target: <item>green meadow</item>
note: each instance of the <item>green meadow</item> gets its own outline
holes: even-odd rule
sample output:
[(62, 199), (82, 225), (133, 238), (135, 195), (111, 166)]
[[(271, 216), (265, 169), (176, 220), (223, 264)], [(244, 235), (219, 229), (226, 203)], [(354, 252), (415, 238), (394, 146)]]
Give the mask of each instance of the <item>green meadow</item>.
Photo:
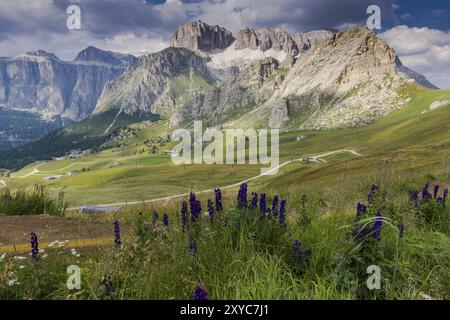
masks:
[[(208, 299), (450, 299), (450, 212), (448, 203), (439, 202), (450, 182), (450, 106), (428, 111), (429, 104), (437, 100), (450, 100), (450, 90), (433, 91), (410, 84), (402, 89), (412, 97), (407, 106), (370, 125), (358, 128), (323, 131), (286, 132), (280, 135), (280, 163), (339, 150), (351, 150), (361, 155), (343, 151), (323, 156), (316, 162), (294, 161), (282, 167), (276, 176), (266, 176), (248, 181), (248, 205), (254, 192), (267, 194), (267, 207), (271, 208), (275, 196), (286, 200), (285, 221), (280, 216), (279, 201), (276, 216), (272, 211), (261, 219), (261, 202), (254, 208), (240, 206), (237, 196), (239, 185), (229, 188), (225, 187), (259, 175), (260, 165), (174, 165), (165, 151), (174, 147), (173, 141), (160, 146), (154, 154), (142, 150), (146, 140), (171, 133), (164, 123), (131, 125), (137, 132), (116, 146), (75, 159), (32, 164), (1, 179), (13, 193), (22, 190), (31, 190), (37, 180), (52, 192), (63, 189), (70, 206), (138, 201), (137, 205), (121, 205), (121, 212), (98, 215), (86, 215), (69, 210), (64, 213), (70, 219), (117, 222), (132, 228), (132, 232), (122, 236), (120, 245), (79, 248), (80, 257), (65, 248), (51, 249), (34, 259), (17, 260), (9, 253), (0, 262), (0, 267), (7, 271), (0, 274), (0, 299), (193, 299), (195, 290), (206, 291)], [(143, 203), (148, 200), (194, 191), (203, 208), (200, 216), (193, 220), (188, 195), (159, 202)], [(66, 267), (76, 263), (81, 269), (82, 287), (78, 290), (68, 290)], [(366, 284), (370, 264), (381, 267), (381, 289), (369, 290)], [(221, 187), (223, 198), (223, 209), (208, 211), (208, 199), (215, 201), (215, 193), (199, 191)], [(46, 176), (65, 173), (71, 170), (81, 170), (80, 174), (49, 181), (43, 180)], [(427, 181), (431, 195), (439, 184), (435, 198), (421, 195)], [(188, 227), (183, 222), (182, 202), (187, 202)], [(357, 215), (356, 209), (358, 202), (367, 205), (367, 213)], [(11, 271), (19, 284), (5, 285), (10, 279), (7, 273)], [(409, 194), (411, 190), (419, 191), (419, 199), (412, 201)], [(381, 230), (375, 228), (380, 213), (383, 217)], [(368, 193), (374, 183), (378, 186), (369, 200)], [(308, 137), (303, 141), (296, 141), (299, 134)], [(163, 222), (163, 214), (167, 214), (168, 223)], [(191, 250), (195, 239), (195, 254)], [(114, 237), (112, 224), (110, 237)]]

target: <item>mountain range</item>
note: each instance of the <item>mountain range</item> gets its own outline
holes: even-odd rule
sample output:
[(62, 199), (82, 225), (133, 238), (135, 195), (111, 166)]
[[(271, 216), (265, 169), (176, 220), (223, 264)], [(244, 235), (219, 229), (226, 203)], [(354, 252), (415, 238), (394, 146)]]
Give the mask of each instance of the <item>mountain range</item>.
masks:
[[(105, 83), (117, 77), (123, 73), (127, 66), (135, 63), (139, 60), (133, 56), (104, 51), (91, 46), (80, 52), (73, 61), (62, 61), (54, 54), (41, 50), (28, 52), (13, 58), (0, 58), (0, 108), (2, 115), (1, 121), (3, 125), (0, 134), (0, 146), (8, 147), (8, 141), (12, 146), (38, 138), (42, 134), (61, 126), (82, 120), (91, 115), (96, 105), (97, 100), (103, 89)], [(27, 119), (26, 123), (21, 123), (20, 119)]]
[[(400, 90), (406, 83), (415, 82), (428, 88), (437, 89), (425, 77), (405, 67), (392, 49), (386, 43), (365, 27), (354, 27), (343, 31), (321, 30), (304, 33), (291, 34), (280, 28), (269, 27), (256, 30), (246, 27), (234, 35), (223, 27), (208, 25), (200, 20), (180, 25), (171, 39), (170, 47), (158, 52), (138, 58), (89, 47), (79, 53), (72, 62), (62, 61), (52, 54), (42, 51), (32, 52), (13, 58), (0, 58), (0, 112), (12, 113), (19, 112), (32, 115), (39, 121), (52, 124), (51, 129), (65, 125), (65, 121), (70, 121), (73, 128), (62, 128), (52, 133), (53, 137), (64, 136), (64, 141), (70, 141), (70, 131), (81, 135), (79, 128), (85, 128), (85, 137), (91, 134), (87, 122), (101, 123), (105, 140), (118, 125), (145, 119), (161, 119), (173, 127), (188, 126), (194, 120), (202, 120), (211, 125), (225, 127), (266, 127), (279, 128), (284, 131), (310, 129), (317, 130), (354, 127), (370, 123), (405, 105), (411, 99)], [(25, 151), (27, 161), (58, 155), (78, 146), (77, 143), (68, 143), (66, 149), (60, 145), (40, 157), (37, 151), (43, 140), (38, 140), (4, 153), (0, 158), (1, 165), (11, 167), (13, 159), (23, 159)], [(7, 130), (0, 133), (3, 140), (18, 140), (25, 135), (26, 129), (19, 133), (14, 136)], [(23, 142), (39, 137), (43, 130), (34, 137), (23, 138)], [(94, 147), (89, 144), (83, 144), (84, 148)]]

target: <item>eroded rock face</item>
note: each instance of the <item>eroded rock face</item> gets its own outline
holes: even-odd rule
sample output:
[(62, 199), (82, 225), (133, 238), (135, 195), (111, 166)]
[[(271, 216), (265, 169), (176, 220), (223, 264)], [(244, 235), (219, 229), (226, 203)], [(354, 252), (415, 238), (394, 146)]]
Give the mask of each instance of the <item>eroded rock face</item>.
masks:
[(259, 40), (254, 30), (247, 27), (238, 32), (236, 40), (235, 49), (239, 50), (247, 48), (252, 49), (257, 49), (259, 46)]
[(197, 51), (210, 52), (219, 49), (224, 49), (231, 45), (235, 40), (231, 32), (222, 27), (209, 25), (199, 20), (181, 25), (174, 34), (171, 39), (171, 47), (182, 47)]
[[(284, 130), (297, 129), (324, 129), (352, 127), (370, 123), (394, 110), (403, 107), (408, 101), (408, 97), (398, 94), (398, 88), (406, 81), (396, 72), (397, 60), (394, 50), (365, 27), (357, 27), (336, 33), (318, 33), (313, 38), (309, 35), (302, 38), (309, 48), (298, 57), (289, 62), (278, 63), (274, 58), (254, 62), (237, 76), (229, 79), (220, 85), (207, 92), (199, 94), (196, 98), (182, 106), (171, 119), (174, 125), (197, 119), (207, 119), (237, 127), (260, 126), (263, 122), (268, 126)], [(238, 39), (248, 39), (246, 45), (253, 43), (262, 44), (254, 41), (254, 33), (247, 29)]]
[(194, 99), (190, 100), (179, 108), (171, 118), (171, 125), (176, 126), (192, 120), (207, 117), (209, 121), (216, 122), (219, 120), (228, 120), (237, 114), (243, 114), (251, 111), (254, 107), (270, 98), (279, 82), (268, 80), (279, 67), (279, 62), (273, 58), (270, 57), (253, 62), (245, 67), (237, 76), (228, 79), (219, 85), (208, 91), (197, 94)]
[[(127, 113), (132, 113), (136, 111), (148, 111), (159, 114), (167, 114), (174, 111), (177, 102), (176, 98), (181, 95), (188, 96), (196, 89), (194, 76), (197, 76), (207, 82), (215, 83), (206, 65), (206, 59), (185, 48), (168, 48), (160, 52), (141, 57), (139, 63), (129, 68), (118, 78), (106, 84), (96, 107), (95, 112), (99, 112), (111, 109), (121, 110)], [(178, 88), (172, 88), (171, 84), (173, 80), (184, 81)]]
[(324, 30), (316, 30), (318, 31), (314, 31), (303, 33), (297, 33), (292, 36), (295, 41), (300, 52), (302, 52), (311, 49), (315, 47), (322, 42), (328, 40), (332, 37), (334, 33), (330, 31)]
[(237, 36), (235, 47), (237, 49), (242, 49), (247, 48), (254, 49), (258, 49), (265, 51), (272, 49), (276, 51), (283, 51), (288, 54), (296, 55), (299, 51), (297, 46), (295, 42), (292, 38), (290, 34), (281, 28), (276, 28), (268, 27), (256, 30), (256, 31), (247, 27), (239, 32)]
[(133, 56), (120, 55), (123, 60), (115, 58), (113, 53), (90, 47), (91, 49), (82, 50), (75, 61), (67, 62), (61, 60), (53, 54), (41, 50), (31, 52), (12, 58), (0, 58), (0, 105), (10, 109), (32, 112), (45, 117), (59, 116), (76, 121), (83, 119), (91, 114), (106, 82), (115, 78), (122, 74), (128, 64), (133, 62)]

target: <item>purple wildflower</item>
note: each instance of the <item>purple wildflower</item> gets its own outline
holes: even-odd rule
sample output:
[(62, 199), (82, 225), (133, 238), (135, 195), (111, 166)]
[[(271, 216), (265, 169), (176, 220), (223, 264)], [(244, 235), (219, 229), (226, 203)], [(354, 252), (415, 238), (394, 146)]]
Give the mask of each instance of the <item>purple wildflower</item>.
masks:
[(294, 256), (294, 258), (300, 258), (300, 259), (304, 258), (305, 254), (300, 248), (301, 244), (298, 240), (295, 240), (293, 245), (292, 248), (295, 253)]
[(275, 195), (272, 202), (272, 207), (271, 211), (274, 217), (276, 217), (278, 214), (278, 201), (279, 199), (277, 195)]
[(434, 186), (433, 193), (433, 198), (436, 199), (437, 199), (438, 194), (440, 186), (438, 184)]
[(448, 195), (448, 188), (445, 188), (443, 194), (443, 205), (445, 205)]
[(31, 256), (33, 260), (36, 260), (39, 250), (38, 245), (38, 240), (37, 236), (33, 231), (31, 234), (31, 242), (30, 240), (31, 246)]
[(430, 184), (431, 183), (427, 182), (424, 187), (422, 191), (422, 198), (423, 200), (427, 200), (431, 198), (431, 194), (430, 194), (428, 189), (429, 189)]
[(260, 196), (259, 206), (260, 210), (260, 218), (261, 220), (265, 218), (266, 214), (266, 195), (265, 193), (261, 193)]
[(254, 209), (258, 207), (258, 194), (256, 192), (252, 192), (252, 197), (250, 205), (250, 209)]
[(190, 205), (191, 217), (192, 221), (193, 221), (197, 220), (200, 216), (202, 210), (200, 201), (196, 199), (196, 198), (195, 194), (191, 192), (190, 195)]
[(195, 256), (196, 256), (197, 250), (197, 244), (195, 239), (191, 241), (189, 245), (189, 251), (190, 255)]
[(215, 193), (215, 207), (216, 211), (224, 210), (223, 209), (222, 200), (222, 196), (220, 188), (216, 188), (214, 191)]
[(210, 222), (213, 222), (214, 220), (214, 210), (213, 203), (211, 199), (208, 199), (207, 202), (207, 206), (210, 219)]
[(360, 241), (358, 242), (363, 242), (372, 231), (372, 229), (367, 227), (362, 228), (364, 227), (360, 226), (362, 225), (356, 224), (354, 228), (352, 230), (352, 237), (356, 239)]
[(167, 214), (164, 214), (163, 217), (163, 224), (166, 226), (170, 225), (169, 224), (169, 218)]
[(206, 289), (200, 284), (199, 283), (194, 291), (194, 300), (202, 301), (207, 300), (208, 293)]
[(286, 204), (286, 200), (282, 199), (280, 204), (279, 215), (278, 220), (279, 218), (279, 223), (285, 225), (286, 216), (285, 212), (286, 212), (285, 206)]
[(116, 248), (120, 248), (121, 244), (120, 234), (120, 230), (119, 221), (117, 221), (117, 220), (113, 222), (114, 228), (114, 241)]
[(373, 226), (373, 231), (372, 236), (374, 239), (381, 240), (381, 238), (382, 222), (383, 218), (380, 211), (379, 210), (376, 214), (377, 218)]
[(184, 200), (182, 203), (181, 216), (182, 220), (182, 224), (183, 232), (187, 227), (188, 229), (188, 211), (187, 204)]
[(419, 192), (415, 190), (410, 190), (409, 192), (410, 200), (414, 202), (417, 202), (419, 198)]
[(357, 207), (357, 215), (358, 217), (364, 214), (366, 214), (367, 210), (367, 207), (365, 205), (358, 202)]
[(248, 187), (247, 183), (242, 183), (240, 186), (240, 187), (237, 198), (238, 206), (238, 207), (242, 209), (248, 207)]

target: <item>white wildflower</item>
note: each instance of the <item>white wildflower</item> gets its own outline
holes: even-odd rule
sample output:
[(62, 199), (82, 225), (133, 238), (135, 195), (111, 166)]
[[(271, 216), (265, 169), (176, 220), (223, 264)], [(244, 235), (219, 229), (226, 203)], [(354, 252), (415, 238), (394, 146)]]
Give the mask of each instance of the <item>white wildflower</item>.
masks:
[(7, 286), (11, 286), (20, 284), (21, 283), (16, 280), (18, 279), (10, 279), (12, 280), (8, 280), (7, 284), (9, 285)]

